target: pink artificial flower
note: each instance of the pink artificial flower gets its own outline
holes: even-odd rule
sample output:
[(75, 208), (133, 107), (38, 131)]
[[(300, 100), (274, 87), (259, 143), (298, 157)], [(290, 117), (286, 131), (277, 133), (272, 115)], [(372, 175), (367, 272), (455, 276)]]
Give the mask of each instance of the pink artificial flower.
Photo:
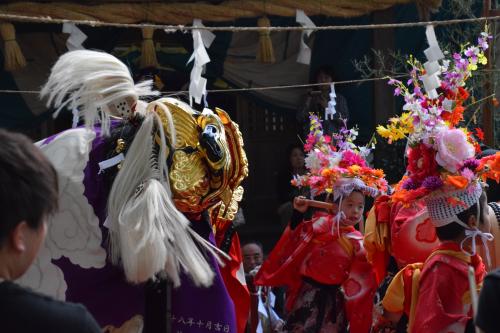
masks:
[(435, 140), (437, 153), (436, 156), (436, 162), (451, 173), (456, 173), (462, 164), (464, 160), (474, 157), (475, 148), (467, 141), (467, 137), (464, 132), (458, 129), (446, 129), (437, 133)]
[(311, 176), (309, 179), (309, 185), (312, 187), (314, 187), (322, 183), (324, 179), (318, 176)]
[(316, 142), (316, 138), (311, 134), (309, 134), (306, 140), (306, 144), (304, 146), (304, 151), (307, 152), (311, 151), (313, 148)]
[(360, 155), (356, 153), (351, 150), (347, 150), (343, 152), (341, 163), (340, 161), (339, 166), (345, 168), (349, 166), (355, 165), (359, 165), (359, 166), (363, 167), (367, 166), (365, 161)]
[(467, 168), (463, 168), (462, 172), (461, 170), (461, 175), (465, 178), (470, 182), (475, 178), (475, 174), (474, 173), (471, 169)]

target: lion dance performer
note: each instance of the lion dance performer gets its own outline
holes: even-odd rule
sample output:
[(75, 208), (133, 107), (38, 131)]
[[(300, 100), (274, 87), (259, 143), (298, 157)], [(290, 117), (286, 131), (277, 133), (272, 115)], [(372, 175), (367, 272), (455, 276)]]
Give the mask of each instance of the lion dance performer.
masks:
[[(179, 100), (164, 97), (148, 103), (143, 98), (152, 98), (160, 94), (152, 89), (151, 80), (135, 84), (126, 66), (112, 55), (96, 51), (81, 50), (66, 53), (57, 61), (41, 94), (58, 112), (66, 107), (75, 111), (85, 120), (86, 126), (65, 131), (38, 143), (39, 147), (53, 162), (58, 172), (61, 191), (60, 212), (50, 220), (47, 243), (33, 268), (20, 282), (62, 299), (85, 304), (101, 325), (111, 332), (121, 326), (120, 332), (165, 332), (168, 321), (173, 332), (238, 332), (237, 308), (233, 299), (236, 293), (249, 296), (243, 284), (235, 288), (240, 255), (237, 237), (232, 237), (231, 221), (237, 211), (243, 190), (239, 185), (249, 172), (241, 135), (237, 126), (223, 110), (218, 109), (199, 112)], [(220, 243), (230, 250), (229, 257), (215, 246), (214, 230)], [(238, 305), (245, 305), (244, 296)], [(244, 324), (246, 318), (238, 318)]]

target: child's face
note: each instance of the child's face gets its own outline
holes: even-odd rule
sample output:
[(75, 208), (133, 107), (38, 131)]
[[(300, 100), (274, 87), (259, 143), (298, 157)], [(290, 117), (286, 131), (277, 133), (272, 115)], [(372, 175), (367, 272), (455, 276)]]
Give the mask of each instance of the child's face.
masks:
[(349, 196), (343, 199), (340, 209), (343, 211), (346, 217), (342, 222), (342, 224), (347, 225), (355, 225), (360, 222), (363, 214), (364, 208), (365, 199), (363, 194), (359, 192), (352, 192)]

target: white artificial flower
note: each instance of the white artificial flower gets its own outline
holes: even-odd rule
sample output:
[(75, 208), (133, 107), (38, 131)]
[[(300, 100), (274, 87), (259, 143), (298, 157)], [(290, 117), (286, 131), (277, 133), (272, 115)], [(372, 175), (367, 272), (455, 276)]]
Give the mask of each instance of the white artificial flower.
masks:
[(342, 154), (338, 152), (332, 152), (331, 155), (330, 153), (328, 158), (329, 164), (329, 168), (332, 168), (337, 167), (342, 159)]
[(439, 116), (441, 113), (442, 112), (438, 107), (434, 106), (430, 108), (429, 109), (429, 113), (434, 115)]
[(321, 168), (321, 161), (318, 155), (319, 151), (320, 150), (315, 149), (307, 154), (307, 156), (305, 159), (305, 166), (313, 173), (319, 171)]
[(408, 111), (416, 112), (420, 112), (422, 108), (419, 102), (417, 101), (413, 101), (415, 102), (410, 102), (406, 103), (403, 107), (403, 110)]
[(450, 60), (443, 60), (442, 63), (441, 71), (444, 72), (448, 71), (449, 66), (450, 62)]
[(361, 147), (359, 147), (359, 152), (360, 156), (361, 156), (366, 159), (370, 153), (371, 151), (371, 149), (367, 147), (363, 146)]
[(446, 98), (442, 101), (442, 105), (444, 110), (450, 112), (453, 110), (453, 100), (448, 100), (450, 99)]

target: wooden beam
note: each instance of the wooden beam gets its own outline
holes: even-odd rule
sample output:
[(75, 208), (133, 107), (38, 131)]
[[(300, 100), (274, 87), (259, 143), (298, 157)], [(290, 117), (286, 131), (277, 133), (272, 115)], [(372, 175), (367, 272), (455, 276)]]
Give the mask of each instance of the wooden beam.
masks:
[[(489, 146), (494, 146), (494, 107), (490, 99), (484, 103), (482, 115), (482, 126), (484, 133), (484, 143)], [(490, 95), (494, 93), (494, 86), (491, 82), (492, 74), (488, 74), (484, 77), (486, 78), (483, 91), (486, 96)], [(495, 47), (493, 38), (490, 43), (491, 44), (487, 51), (487, 55), (486, 55), (488, 59), (487, 70), (491, 71), (493, 67), (494, 53), (493, 51)], [(491, 0), (483, 0), (483, 16), (487, 17), (492, 15), (491, 6)], [(495, 22), (488, 23), (492, 26), (493, 32), (495, 29)]]
[[(374, 124), (373, 131), (378, 124), (386, 124), (389, 118), (395, 115), (395, 98), (393, 95), (393, 88), (388, 85), (386, 80), (379, 80), (373, 82), (373, 120)], [(375, 29), (373, 32), (372, 46), (374, 50), (380, 50), (384, 55), (394, 51), (395, 45), (395, 33), (394, 29), (389, 29), (385, 30)], [(394, 148), (389, 146), (386, 142), (380, 141), (374, 151), (374, 162), (377, 167), (385, 167), (384, 162), (388, 154), (395, 153)], [(373, 23), (392, 23), (394, 20), (394, 12), (391, 8), (386, 10), (373, 13)], [(373, 67), (375, 70), (384, 68), (386, 64), (380, 63), (374, 58)], [(397, 176), (391, 179), (392, 182), (399, 180)], [(394, 172), (390, 172), (391, 176), (395, 176)]]

